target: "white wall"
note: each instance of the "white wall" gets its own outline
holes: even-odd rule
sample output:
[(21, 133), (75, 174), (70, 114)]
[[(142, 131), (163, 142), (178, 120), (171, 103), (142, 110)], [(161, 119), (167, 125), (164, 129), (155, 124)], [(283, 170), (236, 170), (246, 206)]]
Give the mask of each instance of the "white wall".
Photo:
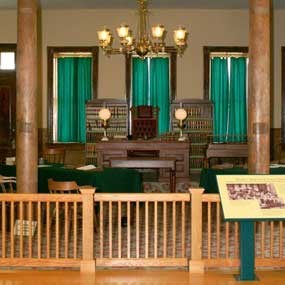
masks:
[[(168, 45), (173, 45), (172, 36), (173, 30), (180, 24), (184, 25), (189, 32), (188, 46), (183, 57), (178, 59), (177, 70), (177, 98), (203, 98), (203, 46), (248, 46), (248, 10), (188, 10), (152, 10), (150, 24), (163, 23), (168, 31), (167, 39)], [(115, 28), (124, 22), (135, 28), (137, 19), (133, 10), (43, 10), (42, 15), (42, 55), (43, 61), (42, 66), (43, 72), (42, 97), (42, 124), (45, 128), (47, 124), (46, 102), (47, 86), (47, 55), (46, 50), (47, 46), (89, 46), (98, 44), (96, 31), (107, 25), (115, 34)], [(125, 98), (125, 72), (124, 57), (119, 55), (108, 58), (100, 54), (99, 61), (99, 79), (98, 94), (99, 98)], [(274, 89), (274, 111), (273, 126), (278, 129), (281, 125), (281, 45), (285, 46), (285, 34), (281, 31), (285, 24), (285, 10), (280, 10), (275, 13), (274, 30), (274, 82), (272, 82)], [(0, 43), (16, 42), (16, 12), (10, 10), (0, 12)], [(118, 45), (117, 38), (114, 45)]]

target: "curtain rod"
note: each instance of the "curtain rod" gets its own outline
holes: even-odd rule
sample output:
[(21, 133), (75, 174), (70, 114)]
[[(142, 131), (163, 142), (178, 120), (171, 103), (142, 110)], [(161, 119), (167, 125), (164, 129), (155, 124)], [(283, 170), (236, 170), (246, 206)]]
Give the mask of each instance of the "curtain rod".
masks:
[(248, 58), (248, 53), (240, 52), (211, 52), (210, 54), (210, 58), (217, 57), (222, 57), (226, 58), (231, 57), (244, 57)]
[(58, 58), (71, 57), (92, 57), (92, 53), (90, 52), (56, 52), (58, 53), (54, 53), (54, 58)]

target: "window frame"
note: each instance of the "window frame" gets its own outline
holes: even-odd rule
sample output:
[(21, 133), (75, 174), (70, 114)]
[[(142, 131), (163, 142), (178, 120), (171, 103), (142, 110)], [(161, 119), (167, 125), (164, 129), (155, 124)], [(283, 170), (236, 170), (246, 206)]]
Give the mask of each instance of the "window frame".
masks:
[(53, 64), (54, 56), (57, 53), (72, 52), (77, 53), (84, 52), (88, 52), (92, 53), (92, 99), (96, 99), (98, 92), (98, 64), (99, 66), (98, 57), (99, 50), (98, 46), (93, 46), (89, 47), (85, 46), (78, 47), (64, 46), (60, 46), (54, 47), (48, 46), (47, 49), (47, 108), (47, 123), (48, 143), (54, 143), (67, 144), (62, 142), (53, 141), (53, 106), (53, 102), (54, 68)]
[(210, 100), (209, 92), (210, 86), (210, 54), (216, 52), (235, 53), (248, 53), (248, 47), (244, 46), (205, 46), (203, 47), (204, 61), (204, 100)]

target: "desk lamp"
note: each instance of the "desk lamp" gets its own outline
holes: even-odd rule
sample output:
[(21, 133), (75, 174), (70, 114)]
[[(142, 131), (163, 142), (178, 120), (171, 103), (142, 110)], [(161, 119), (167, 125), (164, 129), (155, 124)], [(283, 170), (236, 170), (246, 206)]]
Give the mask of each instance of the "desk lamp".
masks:
[(101, 110), (100, 108), (99, 114), (99, 118), (104, 121), (103, 122), (102, 125), (104, 129), (104, 135), (101, 140), (102, 141), (107, 141), (109, 140), (107, 136), (108, 120), (110, 119), (111, 115), (111, 113), (109, 109), (107, 108), (102, 108)]
[(185, 141), (186, 139), (187, 138), (183, 136), (183, 126), (184, 128), (183, 122), (186, 118), (187, 117), (187, 113), (185, 109), (181, 108), (177, 109), (176, 109), (175, 113), (175, 117), (179, 122), (178, 121), (178, 126), (180, 130), (180, 135), (178, 139), (178, 141)]

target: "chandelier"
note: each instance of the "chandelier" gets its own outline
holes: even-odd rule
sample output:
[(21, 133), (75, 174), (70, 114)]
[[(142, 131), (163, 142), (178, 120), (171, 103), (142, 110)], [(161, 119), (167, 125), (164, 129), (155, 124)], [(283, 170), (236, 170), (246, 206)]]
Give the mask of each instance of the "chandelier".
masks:
[[(102, 49), (104, 54), (109, 56), (112, 54), (136, 54), (140, 57), (144, 57), (149, 54), (163, 52), (165, 52), (165, 37), (166, 31), (163, 25), (157, 25), (151, 28), (151, 35), (147, 28), (148, 28), (148, 0), (137, 0), (138, 4), (138, 14), (139, 18), (136, 39), (133, 35), (128, 25), (124, 24), (117, 28), (117, 32), (121, 44), (120, 48), (113, 48), (112, 45), (113, 40), (113, 36), (110, 30), (106, 27), (102, 30), (97, 32), (99, 41), (99, 45)], [(174, 33), (173, 37), (178, 55), (182, 55), (187, 45), (186, 41), (187, 33), (186, 29), (180, 26)]]

